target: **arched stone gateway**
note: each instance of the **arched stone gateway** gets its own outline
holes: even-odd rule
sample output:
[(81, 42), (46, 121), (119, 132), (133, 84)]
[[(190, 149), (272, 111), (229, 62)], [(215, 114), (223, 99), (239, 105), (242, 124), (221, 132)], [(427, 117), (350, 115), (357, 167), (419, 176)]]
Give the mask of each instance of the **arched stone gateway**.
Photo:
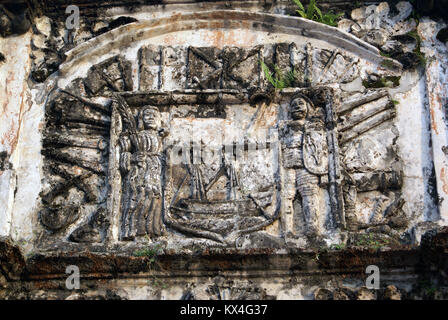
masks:
[[(25, 250), (37, 252), (27, 267), (30, 278), (57, 277), (64, 272), (56, 262), (49, 272), (43, 268), (71, 253), (86, 261), (87, 273), (141, 272), (143, 267), (134, 263), (135, 257), (159, 256), (161, 265), (150, 272), (181, 276), (184, 268), (193, 276), (216, 277), (227, 256), (231, 261), (224, 268), (228, 275), (249, 271), (251, 277), (263, 277), (263, 257), (271, 257), (267, 267), (279, 279), (292, 270), (306, 270), (304, 266), (293, 267), (296, 255), (324, 248), (366, 247), (375, 249), (419, 244), (422, 233), (445, 224), (447, 215), (439, 190), (445, 191), (445, 163), (429, 144), (443, 145), (440, 110), (435, 109), (437, 96), (426, 102), (426, 90), (436, 87), (431, 70), (441, 70), (429, 61), (424, 76), (415, 69), (416, 50), (430, 45), (429, 36), (410, 44), (417, 26), (409, 17), (413, 7), (401, 1), (393, 13), (383, 4), (359, 8), (335, 27), (281, 13), (282, 5), (266, 13), (259, 2), (248, 8), (242, 3), (227, 6), (209, 2), (140, 7), (134, 11), (112, 5), (102, 13), (111, 22), (83, 20), (78, 31), (63, 30), (57, 24), (38, 17), (31, 33), (33, 56), (30, 69), (20, 76), (31, 75), (28, 106), (37, 114), (18, 122), (34, 130), (29, 139), (17, 130), (19, 139), (0, 160), (0, 186), (7, 183), (8, 194), (0, 192), (0, 203), (8, 203), (4, 214), (0, 210), (0, 221), (12, 220), (0, 228), (2, 237), (21, 230), (28, 241)], [(227, 278), (212, 285), (205, 281), (200, 289), (189, 289), (178, 296), (220, 296), (224, 294), (263, 298), (270, 296), (259, 282), (250, 289), (232, 289)], [(51, 55), (45, 46), (65, 42), (53, 65), (38, 59)], [(29, 172), (30, 208), (16, 201), (28, 197), (23, 190), (27, 176), (18, 171)], [(333, 252), (324, 258), (341, 267), (344, 256)], [(357, 270), (365, 267), (351, 258), (346, 265)], [(385, 258), (386, 268), (392, 268), (393, 261)], [(248, 262), (239, 267), (235, 262), (240, 259)], [(409, 260), (419, 252), (409, 250)], [(400, 45), (403, 51), (398, 55), (393, 52)], [(303, 256), (307, 265), (314, 259)], [(95, 259), (82, 253), (93, 252)], [(199, 251), (198, 264), (193, 263)]]

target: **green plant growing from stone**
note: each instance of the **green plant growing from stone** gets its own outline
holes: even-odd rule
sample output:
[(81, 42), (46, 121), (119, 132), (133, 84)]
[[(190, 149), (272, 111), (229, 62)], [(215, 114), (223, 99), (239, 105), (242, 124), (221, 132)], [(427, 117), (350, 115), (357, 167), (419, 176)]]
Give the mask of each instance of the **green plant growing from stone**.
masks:
[(436, 294), (437, 290), (437, 288), (433, 285), (429, 279), (423, 279), (425, 280), (420, 280), (418, 284), (423, 293), (428, 297), (426, 298), (434, 299), (434, 295)]
[(344, 250), (346, 248), (346, 244), (344, 243), (340, 243), (342, 244), (332, 244), (330, 247), (331, 250)]
[[(24, 246), (28, 244), (28, 240), (27, 242), (26, 240), (22, 238), (21, 240), (20, 237), (18, 230), (14, 230), (15, 239), (14, 242), (15, 243), (20, 246)], [(10, 223), (12, 222), (8, 221), (9, 224), (12, 224)]]
[(399, 86), (401, 77), (391, 76), (387, 77), (383, 77), (379, 78), (375, 81), (363, 80), (363, 86), (366, 88), (383, 88), (387, 87), (390, 88)]
[[(391, 68), (391, 69), (395, 68), (395, 63), (393, 61), (389, 60), (384, 60), (381, 62), (381, 66), (387, 68)], [(382, 55), (386, 57), (388, 57), (383, 54)], [(389, 56), (390, 58), (390, 55)]]
[(296, 74), (294, 70), (293, 70), (286, 72), (281, 71), (279, 67), (278, 66), (274, 66), (274, 72), (271, 72), (271, 71), (268, 66), (263, 62), (265, 61), (260, 61), (261, 66), (264, 74), (266, 78), (271, 84), (273, 87), (280, 90), (285, 88), (292, 87), (294, 82), (296, 78)]
[(337, 27), (337, 22), (345, 13), (335, 13), (331, 10), (323, 14), (322, 11), (317, 5), (317, 0), (311, 0), (306, 9), (304, 5), (302, 4), (300, 0), (292, 0), (298, 7), (296, 11), (301, 17), (310, 20), (325, 24), (330, 26)]
[(413, 8), (412, 12), (409, 18), (407, 19), (414, 19), (418, 25), (421, 18), (421, 16), (417, 11), (415, 8), (416, 8), (417, 4), (416, 5), (416, 0), (410, 0), (409, 2), (412, 4)]
[(415, 39), (417, 43), (416, 46), (416, 47), (413, 51), (413, 52), (417, 57), (420, 61), (420, 65), (423, 67), (425, 67), (427, 63), (427, 60), (425, 56), (421, 51), (421, 45), (422, 41), (420, 36), (419, 36), (418, 32), (414, 30), (406, 34), (409, 36)]
[(361, 237), (355, 242), (355, 246), (370, 248), (377, 250), (390, 244), (390, 241), (386, 239), (381, 239), (379, 240), (374, 238), (373, 234), (364, 234), (359, 236)]
[(152, 264), (156, 261), (157, 255), (161, 254), (162, 248), (160, 244), (155, 244), (157, 245), (149, 246), (146, 248), (141, 249), (137, 250), (134, 252), (134, 256), (139, 257), (145, 257), (149, 258), (149, 262)]
[(156, 288), (157, 289), (165, 289), (169, 286), (164, 282), (155, 277), (153, 277), (152, 282), (152, 286)]
[[(157, 244), (154, 245), (150, 244), (152, 245), (148, 245), (148, 247), (134, 251), (133, 255), (136, 257), (143, 257), (148, 259), (149, 265), (149, 270), (153, 270), (152, 269), (155, 263), (156, 264), (157, 260), (157, 256), (161, 253), (163, 249), (161, 245)], [(149, 282), (153, 287), (158, 288), (162, 288), (163, 289), (167, 287), (165, 283), (157, 278), (156, 276), (151, 276), (151, 280), (149, 280)], [(148, 243), (151, 241), (148, 235), (146, 237)]]
[(391, 55), (382, 51), (380, 51), (380, 55), (387, 58), (392, 58)]

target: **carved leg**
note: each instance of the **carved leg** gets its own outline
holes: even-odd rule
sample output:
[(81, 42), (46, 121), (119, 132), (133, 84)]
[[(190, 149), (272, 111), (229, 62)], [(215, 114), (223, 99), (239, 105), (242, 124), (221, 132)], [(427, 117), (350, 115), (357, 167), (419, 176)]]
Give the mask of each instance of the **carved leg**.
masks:
[(297, 236), (296, 230), (298, 229), (294, 221), (294, 215), (295, 211), (294, 204), (294, 200), (297, 192), (296, 185), (296, 170), (290, 169), (285, 170), (285, 184), (284, 193), (285, 195), (283, 203), (283, 214), (281, 222), (282, 222), (282, 227), (285, 233), (289, 237), (293, 237)]
[(122, 236), (123, 240), (133, 240), (128, 238), (129, 230), (131, 227), (132, 216), (137, 207), (137, 203), (136, 199), (138, 198), (137, 193), (137, 189), (135, 186), (135, 177), (131, 172), (123, 184), (123, 189), (126, 190), (126, 195), (122, 200), (122, 210), (123, 214), (122, 217), (121, 226)]
[(148, 214), (146, 220), (146, 231), (149, 236), (152, 237), (153, 235), (154, 219), (153, 214), (155, 203), (154, 204), (155, 200), (153, 197), (152, 198), (151, 196), (150, 203)]
[(146, 208), (145, 214), (146, 221), (145, 225), (146, 229), (146, 233), (152, 238), (156, 238), (162, 235), (162, 225), (161, 216), (162, 212), (161, 201), (161, 185), (162, 167), (160, 159), (157, 157), (149, 157), (147, 160), (147, 167), (148, 169), (145, 174), (145, 182), (147, 189), (148, 194), (146, 196), (149, 205)]
[(125, 192), (122, 198), (122, 204), (121, 208), (122, 212), (121, 222), (120, 227), (121, 225), (121, 237), (124, 239), (126, 233), (127, 227), (127, 220), (129, 213), (131, 204), (130, 202), (131, 200), (130, 191), (126, 191), (128, 192)]
[(142, 204), (143, 203), (141, 207), (137, 213), (138, 213), (134, 222), (134, 226), (136, 231), (136, 235), (139, 236), (143, 236), (147, 234), (146, 229), (146, 219), (147, 213), (151, 203), (151, 199), (149, 197), (145, 196), (142, 200)]
[(344, 198), (344, 206), (347, 225), (347, 228), (352, 231), (357, 230), (358, 226), (358, 222), (356, 216), (356, 209), (357, 191), (356, 187), (352, 185), (345, 185), (343, 194)]
[(132, 220), (133, 212), (136, 210), (137, 204), (131, 197), (130, 202), (125, 216), (124, 217), (124, 221), (122, 222), (123, 226), (122, 225), (123, 233), (123, 240), (134, 240), (130, 236), (130, 232)]
[(299, 169), (297, 172), (297, 188), (302, 198), (302, 207), (307, 227), (307, 234), (314, 235), (319, 235), (319, 216), (320, 210), (319, 187), (319, 180), (317, 176), (310, 174), (307, 170), (303, 169)]
[(161, 199), (159, 198), (155, 198), (155, 204), (153, 212), (154, 218), (153, 232), (156, 237), (160, 237), (163, 233), (163, 227), (161, 213), (162, 215), (161, 206)]
[(146, 231), (148, 235), (152, 238), (155, 238), (160, 237), (163, 233), (163, 224), (161, 216), (161, 199), (157, 197), (153, 197), (151, 200), (151, 204), (146, 221)]
[(137, 196), (135, 200), (136, 205), (134, 209), (129, 211), (128, 220), (127, 218), (129, 228), (127, 230), (127, 234), (126, 238), (129, 239), (133, 239), (138, 235), (138, 231), (139, 223), (141, 219), (142, 212), (144, 209), (145, 195), (145, 191), (143, 187), (139, 187), (137, 192)]
[(122, 198), (123, 207), (122, 230), (122, 236), (123, 240), (133, 240), (128, 238), (129, 230), (133, 212), (136, 208), (137, 204), (136, 200), (137, 196), (138, 189), (137, 191), (138, 172), (137, 168), (133, 167), (124, 181), (122, 186), (123, 190), (126, 190), (126, 198)]

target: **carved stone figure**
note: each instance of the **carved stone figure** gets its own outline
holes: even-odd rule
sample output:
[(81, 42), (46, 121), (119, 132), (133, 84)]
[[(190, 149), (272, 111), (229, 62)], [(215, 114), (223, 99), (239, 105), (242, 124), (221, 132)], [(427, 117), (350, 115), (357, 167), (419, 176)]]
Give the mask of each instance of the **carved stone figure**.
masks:
[(302, 95), (296, 95), (291, 101), (289, 113), (290, 119), (281, 125), (282, 142), (283, 164), (285, 169), (295, 169), (295, 175), (297, 192), (301, 199), (302, 209), (307, 229), (307, 235), (319, 235), (319, 230), (318, 224), (320, 211), (319, 186), (324, 179), (322, 179), (328, 172), (328, 148), (326, 138), (325, 127), (322, 118), (321, 110), (316, 110), (312, 102), (306, 97)]
[(163, 163), (162, 148), (162, 137), (166, 134), (165, 130), (161, 128), (161, 122), (159, 110), (155, 107), (151, 106), (145, 106), (139, 113), (137, 131), (133, 130), (128, 130), (124, 132), (119, 141), (120, 147), (120, 168), (123, 179), (122, 180), (123, 193), (122, 204), (122, 238), (125, 240), (132, 240), (137, 236), (141, 236), (146, 234), (152, 237), (158, 237), (162, 235), (164, 230), (162, 218), (162, 167)]
[[(278, 43), (246, 48), (230, 47), (226, 48), (146, 45), (139, 52), (139, 91), (135, 92), (132, 62), (121, 56), (115, 56), (91, 67), (85, 78), (76, 79), (68, 86), (54, 91), (46, 108), (46, 127), (43, 139), (46, 181), (41, 195), (42, 205), (40, 220), (50, 240), (66, 239), (78, 243), (98, 243), (123, 240), (128, 241), (147, 235), (153, 239), (166, 234), (164, 240), (174, 245), (197, 241), (241, 248), (282, 247), (284, 243), (298, 247), (321, 245), (321, 240), (334, 241), (333, 235), (341, 231), (344, 236), (369, 230), (405, 232), (401, 199), (401, 159), (397, 156), (398, 134), (392, 125), (395, 114), (395, 105), (387, 90), (370, 89), (364, 92), (351, 93), (331, 87), (331, 83), (350, 83), (361, 74), (357, 58), (346, 55), (344, 51), (321, 49), (309, 43), (304, 46), (293, 43)], [(301, 74), (292, 87), (281, 95), (273, 95), (258, 62), (259, 55), (269, 66), (278, 65), (286, 71), (292, 68)], [(170, 139), (166, 139), (158, 108), (162, 108), (171, 129)], [(284, 121), (278, 121), (282, 110), (274, 106), (288, 101), (288, 115)], [(106, 224), (94, 223), (93, 214), (103, 208)], [(73, 205), (79, 208), (79, 215), (65, 219)], [(201, 147), (196, 150), (192, 139), (201, 138)], [(172, 162), (174, 155), (185, 160), (181, 163)], [(208, 160), (208, 145), (213, 149)], [(225, 93), (226, 89), (242, 89)]]

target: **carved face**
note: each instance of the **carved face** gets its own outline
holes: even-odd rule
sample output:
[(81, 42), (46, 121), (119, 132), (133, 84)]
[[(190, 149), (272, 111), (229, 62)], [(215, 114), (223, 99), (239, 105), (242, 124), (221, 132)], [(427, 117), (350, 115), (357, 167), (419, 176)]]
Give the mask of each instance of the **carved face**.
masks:
[(295, 98), (291, 103), (290, 110), (291, 118), (294, 120), (302, 120), (306, 118), (308, 112), (309, 104), (304, 98)]
[(151, 129), (156, 130), (159, 125), (160, 115), (158, 111), (152, 108), (147, 108), (142, 111), (142, 115), (141, 118), (145, 129)]

